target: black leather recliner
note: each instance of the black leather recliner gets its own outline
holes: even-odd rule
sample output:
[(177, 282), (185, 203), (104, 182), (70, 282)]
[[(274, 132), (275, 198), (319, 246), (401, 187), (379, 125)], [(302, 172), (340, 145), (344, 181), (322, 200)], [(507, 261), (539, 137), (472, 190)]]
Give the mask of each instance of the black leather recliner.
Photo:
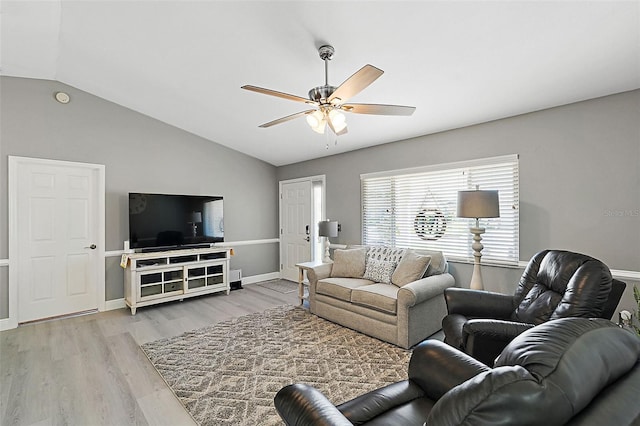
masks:
[(279, 391), (274, 400), (276, 409), (287, 425), (424, 425), (487, 425), (615, 425), (619, 426), (637, 424), (640, 420), (640, 405), (637, 400), (640, 389), (640, 337), (603, 319), (565, 318), (547, 322), (524, 332), (513, 340), (497, 359), (495, 367), (491, 368), (455, 348), (436, 340), (426, 340), (415, 347), (408, 367), (408, 379), (367, 393), (336, 407), (318, 389), (302, 384), (289, 385)]
[(611, 319), (627, 284), (612, 278), (609, 268), (599, 260), (583, 254), (557, 250), (545, 250), (538, 253), (531, 259), (524, 272), (514, 295), (509, 295), (469, 289), (452, 288), (445, 291), (448, 314), (443, 320), (442, 325), (445, 337), (445, 342), (463, 351), (489, 366), (512, 339), (524, 331), (549, 320), (570, 317), (599, 318)]

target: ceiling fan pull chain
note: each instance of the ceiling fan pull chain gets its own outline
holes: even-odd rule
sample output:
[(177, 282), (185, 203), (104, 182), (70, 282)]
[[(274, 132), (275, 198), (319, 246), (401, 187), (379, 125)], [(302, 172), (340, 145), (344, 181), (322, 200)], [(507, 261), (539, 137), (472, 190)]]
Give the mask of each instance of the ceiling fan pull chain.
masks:
[(325, 127), (325, 137), (326, 145), (325, 149), (328, 150), (329, 150), (329, 145), (330, 137), (329, 130), (328, 132), (327, 128), (329, 126)]

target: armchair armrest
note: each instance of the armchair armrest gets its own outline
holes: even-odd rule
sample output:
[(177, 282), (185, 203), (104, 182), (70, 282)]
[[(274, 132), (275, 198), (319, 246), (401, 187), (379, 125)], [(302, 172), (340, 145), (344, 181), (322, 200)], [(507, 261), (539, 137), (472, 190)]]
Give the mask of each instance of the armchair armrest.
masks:
[(451, 389), (483, 372), (490, 370), (487, 366), (461, 351), (437, 340), (431, 339), (423, 342), (415, 347), (409, 364), (408, 374), (410, 379), (418, 384), (429, 398), (436, 401)]
[(466, 322), (463, 327), (463, 333), (465, 336), (465, 351), (478, 360), (490, 366), (493, 366), (495, 359), (513, 339), (523, 332), (533, 327), (533, 324), (515, 322), (511, 321), (484, 319), (471, 319)]
[(398, 303), (402, 303), (406, 306), (414, 306), (435, 297), (441, 297), (445, 289), (455, 286), (455, 279), (451, 274), (447, 273), (442, 274), (434, 275), (407, 284), (400, 288), (398, 295)]
[(460, 314), (469, 317), (482, 317), (505, 319), (509, 318), (514, 309), (514, 299), (512, 295), (506, 295), (498, 293), (460, 288), (449, 288), (444, 292), (447, 309), (449, 314)]
[(292, 384), (281, 389), (276, 395), (274, 399), (274, 404), (277, 411), (280, 416), (288, 426), (300, 425), (335, 426), (352, 426), (352, 424), (320, 391), (306, 384)]

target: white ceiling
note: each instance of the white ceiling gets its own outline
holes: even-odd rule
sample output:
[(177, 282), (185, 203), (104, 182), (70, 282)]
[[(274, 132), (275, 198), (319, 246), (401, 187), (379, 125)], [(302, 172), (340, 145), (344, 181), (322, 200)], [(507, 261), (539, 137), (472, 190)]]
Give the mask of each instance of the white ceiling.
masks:
[[(2, 46), (0, 67), (2, 75), (57, 80), (275, 165), (282, 165), (492, 120), (615, 93), (640, 88), (640, 1), (303, 1), (58, 1), (3, 0), (0, 7)], [(411, 105), (418, 108), (411, 118), (348, 114), (349, 133), (335, 141), (313, 132), (302, 118), (265, 129), (257, 125), (306, 109), (307, 105), (242, 90), (239, 86), (251, 84), (305, 97), (310, 88), (324, 84), (324, 66), (316, 51), (321, 44), (333, 44), (337, 52), (329, 65), (329, 82), (336, 86), (368, 62), (386, 73), (350, 101), (354, 102)]]

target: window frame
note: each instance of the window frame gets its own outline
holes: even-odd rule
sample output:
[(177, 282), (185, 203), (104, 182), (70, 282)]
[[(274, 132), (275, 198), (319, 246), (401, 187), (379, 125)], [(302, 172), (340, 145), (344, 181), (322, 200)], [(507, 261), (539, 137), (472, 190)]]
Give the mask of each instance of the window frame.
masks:
[[(468, 229), (475, 225), (475, 219), (459, 218), (455, 214), (458, 191), (475, 189), (477, 184), (482, 189), (499, 189), (501, 218), (480, 219), (480, 226), (486, 229), (483, 239), (483, 263), (504, 266), (517, 266), (519, 261), (519, 155), (513, 154), (501, 156), (418, 167), (361, 174), (361, 242), (366, 245), (385, 245), (396, 247), (441, 250), (449, 260), (466, 263), (473, 263), (473, 236)], [(420, 209), (416, 211), (419, 199), (418, 193), (425, 194)], [(430, 201), (428, 193), (433, 191)]]

